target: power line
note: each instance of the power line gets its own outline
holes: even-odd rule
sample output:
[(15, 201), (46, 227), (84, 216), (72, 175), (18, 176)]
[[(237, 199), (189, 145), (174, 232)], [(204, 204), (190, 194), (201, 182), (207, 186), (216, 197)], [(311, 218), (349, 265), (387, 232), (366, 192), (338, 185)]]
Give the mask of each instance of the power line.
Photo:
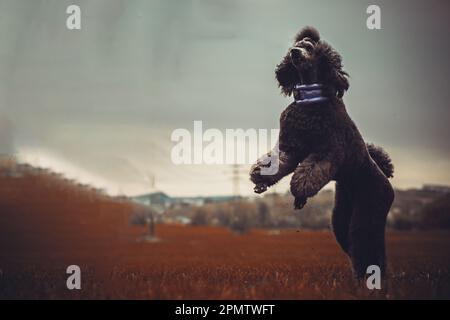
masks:
[(232, 194), (237, 197), (240, 196), (240, 186), (241, 182), (242, 174), (247, 174), (247, 173), (242, 166), (243, 165), (237, 164), (232, 164), (230, 170), (232, 186)]

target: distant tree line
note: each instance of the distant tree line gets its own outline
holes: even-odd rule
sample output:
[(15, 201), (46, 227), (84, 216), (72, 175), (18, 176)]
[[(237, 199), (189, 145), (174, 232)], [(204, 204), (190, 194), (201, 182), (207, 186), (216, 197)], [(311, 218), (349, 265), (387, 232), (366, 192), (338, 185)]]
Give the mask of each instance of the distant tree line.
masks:
[(175, 220), (180, 216), (189, 218), (192, 225), (208, 225), (225, 226), (238, 233), (243, 233), (247, 231), (251, 228), (296, 228), (321, 229), (328, 228), (331, 214), (331, 206), (333, 198), (333, 193), (329, 191), (324, 191), (320, 197), (310, 200), (310, 203), (301, 211), (294, 211), (292, 204), (292, 199), (286, 195), (274, 194), (269, 194), (264, 197), (256, 199), (251, 199), (243, 198), (238, 200), (216, 203), (208, 203), (202, 206), (193, 206), (170, 209), (164, 215), (164, 220)]
[[(334, 200), (334, 192), (330, 190), (324, 190), (315, 197), (309, 200), (307, 205), (300, 211), (294, 210), (292, 206), (292, 197), (288, 194), (269, 194), (263, 197), (255, 199), (244, 198), (239, 200), (217, 203), (209, 203), (202, 206), (189, 206), (170, 209), (163, 216), (163, 220), (173, 220), (181, 216), (189, 219), (192, 225), (208, 225), (225, 226), (236, 232), (242, 233), (251, 228), (299, 228), (316, 230), (329, 228)], [(388, 218), (388, 228), (400, 230), (423, 229), (450, 229), (450, 194), (438, 192), (419, 190), (397, 190), (395, 200)]]

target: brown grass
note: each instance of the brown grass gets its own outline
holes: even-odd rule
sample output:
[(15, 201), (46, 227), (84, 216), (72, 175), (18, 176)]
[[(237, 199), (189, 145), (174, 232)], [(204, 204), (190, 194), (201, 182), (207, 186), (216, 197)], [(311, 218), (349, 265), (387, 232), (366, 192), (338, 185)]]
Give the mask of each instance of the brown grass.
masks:
[[(353, 281), (346, 258), (340, 251), (329, 232), (298, 232), (294, 230), (284, 231), (278, 235), (270, 235), (263, 231), (254, 231), (246, 235), (235, 235), (222, 228), (169, 226), (161, 225), (156, 230), (162, 241), (152, 243), (136, 242), (131, 234), (128, 240), (99, 244), (90, 247), (27, 253), (10, 254), (6, 257), (9, 266), (3, 270), (0, 296), (11, 298), (63, 298), (178, 299), (344, 299), (367, 298), (450, 298), (449, 233), (390, 233), (388, 237), (391, 276), (387, 284), (388, 289), (380, 292), (371, 292)], [(65, 289), (65, 267), (70, 264), (79, 264), (82, 270), (82, 291), (72, 291)]]
[[(210, 227), (189, 227), (174, 225), (157, 225), (158, 242), (137, 241), (145, 229), (128, 226), (131, 205), (108, 198), (93, 197), (88, 193), (65, 186), (55, 187), (56, 182), (42, 178), (0, 179), (0, 298), (63, 299), (106, 299), (110, 298), (131, 299), (341, 299), (374, 298), (379, 299), (450, 298), (450, 232), (393, 232), (388, 234), (388, 250), (390, 277), (383, 290), (372, 292), (353, 280), (347, 259), (339, 248), (330, 232), (312, 232), (286, 229), (279, 234), (270, 234), (266, 231), (256, 230), (244, 235), (236, 235), (226, 229)], [(66, 287), (66, 266), (76, 264), (82, 268), (82, 291), (69, 291)]]

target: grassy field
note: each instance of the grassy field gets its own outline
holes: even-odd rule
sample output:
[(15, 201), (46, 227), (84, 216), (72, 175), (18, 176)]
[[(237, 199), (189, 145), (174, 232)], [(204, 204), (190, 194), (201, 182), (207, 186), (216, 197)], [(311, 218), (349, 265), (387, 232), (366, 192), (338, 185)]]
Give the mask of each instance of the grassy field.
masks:
[[(173, 226), (159, 225), (157, 231), (160, 242), (136, 242), (140, 230), (135, 230), (119, 241), (66, 248), (55, 246), (41, 251), (1, 254), (4, 266), (0, 280), (0, 298), (72, 298), (169, 299), (354, 299), (358, 298), (371, 299), (450, 298), (450, 233), (439, 233), (397, 232), (388, 234), (389, 261), (390, 277), (385, 289), (377, 292), (369, 291), (352, 279), (347, 259), (338, 248), (330, 232), (314, 232), (287, 230), (275, 235), (258, 229), (245, 235), (236, 235), (223, 228)], [(80, 265), (82, 272), (82, 291), (70, 291), (65, 288), (66, 279), (65, 268), (70, 264)]]
[[(326, 231), (284, 230), (278, 233), (265, 230), (252, 230), (249, 234), (237, 235), (224, 228), (171, 225), (157, 225), (158, 242), (140, 241), (146, 229), (130, 226), (128, 221), (134, 209), (130, 202), (101, 195), (79, 186), (62, 181), (60, 177), (46, 174), (19, 177), (0, 177), (0, 298), (55, 299), (107, 299), (111, 298), (130, 299), (355, 299), (359, 298), (370, 299), (450, 298), (450, 232), (389, 232), (387, 236), (390, 278), (381, 291), (370, 291), (353, 280), (347, 259), (335, 242), (332, 234)], [(66, 287), (66, 267), (73, 264), (81, 266), (82, 290), (69, 291)]]

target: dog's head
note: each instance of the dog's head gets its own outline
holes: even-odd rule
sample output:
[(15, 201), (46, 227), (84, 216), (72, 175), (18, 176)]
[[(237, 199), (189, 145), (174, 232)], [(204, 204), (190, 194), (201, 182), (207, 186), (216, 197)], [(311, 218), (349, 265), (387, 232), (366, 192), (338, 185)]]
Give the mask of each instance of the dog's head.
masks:
[(319, 83), (324, 85), (328, 93), (341, 98), (346, 90), (350, 87), (347, 79), (348, 75), (342, 68), (342, 61), (340, 55), (327, 43), (320, 39), (320, 35), (316, 29), (312, 27), (305, 27), (296, 35), (294, 45), (290, 48), (288, 52), (276, 69), (276, 78), (283, 94), (287, 96), (291, 95), (296, 84), (306, 84)]

